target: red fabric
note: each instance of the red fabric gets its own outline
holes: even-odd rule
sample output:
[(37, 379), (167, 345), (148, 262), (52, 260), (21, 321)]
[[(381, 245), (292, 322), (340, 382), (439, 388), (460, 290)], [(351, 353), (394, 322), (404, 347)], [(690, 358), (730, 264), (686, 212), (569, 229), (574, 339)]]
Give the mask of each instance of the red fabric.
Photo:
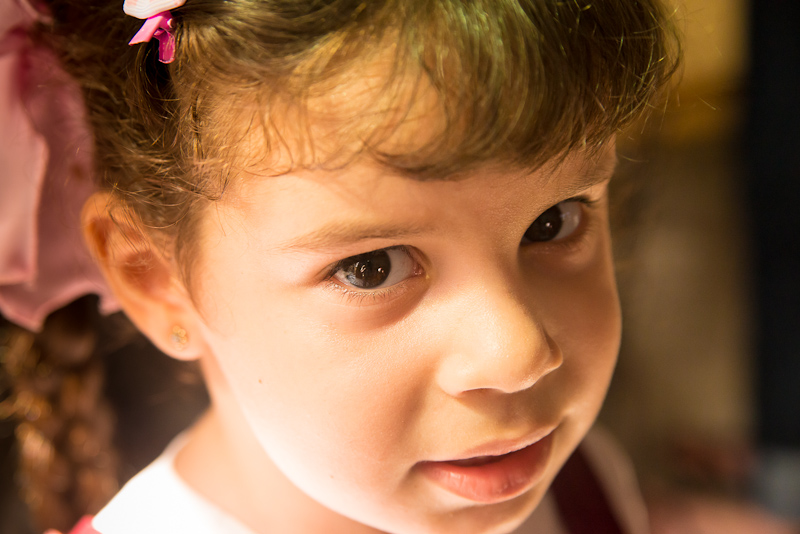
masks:
[(69, 534), (101, 534), (93, 528), (91, 523), (93, 518), (92, 516), (84, 516), (76, 525), (70, 532)]
[(552, 489), (561, 518), (570, 534), (624, 534), (622, 529), (614, 514), (602, 488), (585, 457), (579, 448), (573, 454), (557, 476), (552, 485)]

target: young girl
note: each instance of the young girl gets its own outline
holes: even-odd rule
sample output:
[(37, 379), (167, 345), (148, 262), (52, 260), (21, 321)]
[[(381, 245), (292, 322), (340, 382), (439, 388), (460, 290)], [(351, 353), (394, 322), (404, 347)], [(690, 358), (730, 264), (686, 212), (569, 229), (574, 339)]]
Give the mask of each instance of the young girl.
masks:
[(589, 431), (604, 398), (617, 354), (621, 326), (607, 223), (607, 187), (615, 166), (615, 134), (649, 107), (676, 65), (667, 15), (658, 1), (452, 0), (318, 1), (196, 0), (126, 1), (124, 15), (117, 1), (51, 0), (40, 6), (34, 36), (52, 48), (81, 88), (94, 138), (94, 166), (99, 187), (82, 208), (81, 226), (92, 255), (125, 315), (161, 350), (176, 359), (199, 362), (212, 400), (212, 407), (152, 465), (132, 480), (84, 529), (103, 533), (477, 533), (642, 532), (646, 528), (634, 485), (607, 439)]

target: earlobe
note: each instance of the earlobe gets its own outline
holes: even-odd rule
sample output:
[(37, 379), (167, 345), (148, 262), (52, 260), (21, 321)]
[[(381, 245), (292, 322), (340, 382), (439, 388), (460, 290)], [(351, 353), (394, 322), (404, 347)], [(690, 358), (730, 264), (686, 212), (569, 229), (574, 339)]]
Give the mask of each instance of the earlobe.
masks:
[(108, 193), (96, 193), (86, 202), (82, 213), (83, 233), (90, 251), (127, 316), (162, 352), (181, 360), (194, 360), (205, 354), (207, 347), (199, 336), (190, 336), (188, 332), (199, 332), (200, 315), (195, 308), (190, 295), (177, 275), (177, 268), (164, 252), (158, 249), (135, 213), (122, 202)]

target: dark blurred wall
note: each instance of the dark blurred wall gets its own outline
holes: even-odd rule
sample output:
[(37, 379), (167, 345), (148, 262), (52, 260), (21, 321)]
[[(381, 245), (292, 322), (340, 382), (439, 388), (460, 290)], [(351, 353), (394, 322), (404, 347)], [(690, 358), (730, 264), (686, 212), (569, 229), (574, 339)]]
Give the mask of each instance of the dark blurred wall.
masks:
[(758, 489), (767, 504), (784, 513), (800, 517), (800, 3), (796, 0), (761, 0), (751, 2), (751, 67), (748, 88), (748, 117), (744, 137), (747, 161), (747, 187), (751, 219), (751, 240), (754, 254), (753, 267), (754, 296), (756, 307), (756, 356), (757, 439), (762, 452), (761, 473), (758, 480)]

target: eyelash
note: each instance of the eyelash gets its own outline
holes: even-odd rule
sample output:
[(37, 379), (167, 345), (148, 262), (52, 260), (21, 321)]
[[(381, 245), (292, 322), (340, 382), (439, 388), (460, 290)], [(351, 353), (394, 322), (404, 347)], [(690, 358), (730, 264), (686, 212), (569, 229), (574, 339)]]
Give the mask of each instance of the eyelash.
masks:
[(568, 253), (573, 250), (579, 249), (582, 243), (588, 238), (594, 226), (594, 219), (591, 215), (593, 211), (599, 208), (602, 199), (596, 199), (585, 196), (578, 196), (563, 200), (555, 205), (573, 202), (579, 202), (582, 206), (582, 217), (578, 227), (568, 236), (557, 241), (552, 241), (532, 242), (527, 244), (523, 244), (524, 247), (534, 247), (540, 252), (544, 254), (551, 253), (558, 251), (564, 253)]
[(402, 292), (402, 288), (406, 285), (406, 281), (401, 282), (392, 286), (375, 290), (351, 290), (330, 278), (326, 280), (328, 289), (338, 292), (345, 300), (349, 304), (375, 304), (389, 300), (395, 296), (395, 294)]
[(412, 252), (410, 247), (403, 245), (399, 245), (367, 252), (374, 252), (380, 250), (402, 250), (415, 264), (415, 271), (419, 271), (415, 275), (390, 286), (383, 288), (361, 290), (347, 287), (335, 279), (335, 275), (346, 266), (350, 264), (357, 255), (344, 258), (333, 265), (328, 269), (325, 279), (326, 288), (336, 292), (346, 299), (347, 304), (364, 304), (368, 299), (370, 304), (375, 304), (392, 299), (396, 294), (400, 294), (409, 283), (424, 273), (420, 263)]
[[(350, 288), (344, 285), (335, 278), (336, 274), (345, 267), (352, 263), (354, 256), (349, 256), (338, 261), (328, 269), (324, 279), (326, 288), (337, 293), (345, 299), (346, 303), (360, 305), (365, 303), (376, 304), (390, 300), (397, 295), (401, 294), (409, 283), (424, 273), (419, 262), (408, 246), (402, 245), (377, 250), (399, 249), (405, 252), (422, 272), (395, 284), (384, 288), (361, 290)], [(551, 252), (555, 249), (567, 251), (578, 249), (583, 241), (588, 237), (593, 226), (593, 217), (586, 217), (600, 205), (600, 199), (594, 199), (584, 196), (580, 196), (567, 199), (558, 203), (579, 202), (583, 208), (583, 214), (580, 224), (572, 234), (563, 239), (556, 241), (533, 242), (521, 246), (528, 247), (535, 247), (545, 253)]]

